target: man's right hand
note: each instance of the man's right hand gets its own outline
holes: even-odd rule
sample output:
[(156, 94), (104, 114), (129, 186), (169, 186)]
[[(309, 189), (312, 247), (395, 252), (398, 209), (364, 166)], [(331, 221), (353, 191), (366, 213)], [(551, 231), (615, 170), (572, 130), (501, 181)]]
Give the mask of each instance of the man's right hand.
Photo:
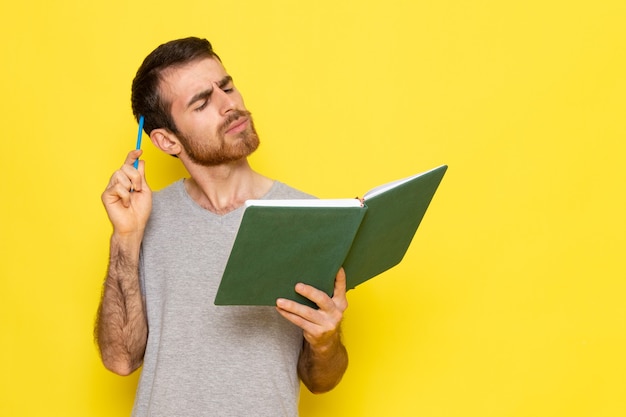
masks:
[(124, 163), (120, 169), (114, 172), (101, 198), (114, 229), (114, 234), (124, 235), (138, 234), (142, 236), (152, 208), (152, 192), (145, 179), (145, 161), (139, 161), (138, 168), (134, 168), (133, 163), (143, 153), (140, 149), (129, 152)]

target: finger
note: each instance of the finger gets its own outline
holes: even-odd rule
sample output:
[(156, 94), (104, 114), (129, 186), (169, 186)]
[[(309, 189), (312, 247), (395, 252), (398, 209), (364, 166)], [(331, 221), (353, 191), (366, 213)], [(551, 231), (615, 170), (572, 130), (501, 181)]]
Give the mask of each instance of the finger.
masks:
[(105, 205), (118, 203), (116, 202), (121, 201), (122, 205), (127, 208), (130, 207), (130, 200), (131, 194), (129, 189), (124, 185), (120, 183), (117, 183), (112, 185), (106, 189), (102, 196), (102, 200)]
[(134, 149), (136, 150), (133, 150), (128, 153), (124, 163), (124, 165), (128, 165), (133, 166), (134, 162), (142, 155), (143, 151), (144, 150), (138, 149)]
[(281, 298), (277, 300), (276, 304), (279, 309), (284, 311), (295, 316), (301, 317), (311, 322), (317, 311), (316, 309), (289, 299)]
[(347, 287), (346, 280), (347, 282), (345, 271), (341, 267), (336, 276), (335, 281), (334, 291), (332, 299), (333, 304), (339, 311), (343, 313), (347, 309), (348, 305), (347, 296), (346, 298)]
[(128, 175), (125, 171), (121, 169), (114, 172), (108, 184), (107, 189), (114, 187), (117, 185), (121, 185), (126, 188), (129, 189), (131, 185), (131, 180)]
[(278, 304), (276, 308), (278, 313), (293, 324), (302, 329), (306, 333), (313, 333), (318, 329), (319, 325), (290, 310), (281, 308)]
[[(335, 316), (336, 310), (332, 311), (330, 310), (326, 311), (321, 308), (317, 309), (288, 299), (279, 299), (276, 304), (281, 315), (307, 332), (312, 333), (316, 333), (320, 328), (324, 328), (328, 325), (327, 323), (328, 319)], [(326, 294), (323, 295), (328, 298)]]
[(336, 310), (331, 314), (304, 306), (303, 307), (311, 312), (311, 314), (303, 313), (297, 309), (285, 309), (280, 307), (281, 303), (277, 302), (277, 312), (283, 317), (303, 330), (304, 337), (309, 343), (314, 344), (322, 343), (337, 334), (341, 322), (342, 316), (340, 312)]
[(148, 188), (148, 186), (145, 174), (145, 161), (141, 160), (140, 159), (138, 166), (138, 171), (140, 175), (141, 179), (141, 189), (145, 188), (144, 187)]
[(122, 203), (125, 208), (129, 208), (131, 205), (131, 194), (132, 188), (131, 190), (124, 188), (119, 185), (118, 186), (118, 190), (117, 188), (118, 195)]
[(319, 308), (326, 311), (332, 309), (334, 306), (332, 300), (329, 295), (322, 291), (312, 286), (302, 283), (298, 283), (295, 287), (295, 291), (299, 294), (310, 300), (316, 304)]
[(131, 165), (124, 164), (120, 170), (123, 174), (123, 175), (127, 177), (127, 189), (132, 190), (141, 191), (144, 180), (143, 179), (142, 173), (131, 164)]
[(346, 276), (344, 268), (340, 268), (336, 275), (334, 289), (333, 298), (337, 297), (341, 298), (345, 297), (346, 293)]

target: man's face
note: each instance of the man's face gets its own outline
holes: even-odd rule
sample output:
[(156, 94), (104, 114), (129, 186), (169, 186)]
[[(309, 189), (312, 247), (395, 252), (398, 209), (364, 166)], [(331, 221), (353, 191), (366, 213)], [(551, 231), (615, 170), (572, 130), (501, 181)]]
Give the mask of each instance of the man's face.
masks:
[(160, 88), (165, 100), (171, 102), (171, 112), (179, 132), (176, 134), (185, 152), (191, 161), (199, 165), (212, 166), (235, 161), (248, 156), (258, 147), (259, 143), (251, 115), (246, 109), (241, 95), (235, 87), (231, 78), (218, 60), (206, 58), (179, 67), (175, 67), (165, 70)]

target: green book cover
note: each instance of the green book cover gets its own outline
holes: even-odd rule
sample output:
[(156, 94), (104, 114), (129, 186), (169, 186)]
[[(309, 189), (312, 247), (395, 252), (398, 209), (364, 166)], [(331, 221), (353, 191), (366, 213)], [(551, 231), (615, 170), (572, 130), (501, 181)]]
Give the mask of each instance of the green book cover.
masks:
[(398, 264), (403, 258), (447, 168), (444, 166), (378, 187), (365, 194), (362, 205), (357, 199), (325, 200), (253, 200), (248, 203), (215, 299), (215, 305), (275, 305), (276, 298), (289, 298), (310, 306), (315, 304), (294, 292), (297, 282), (304, 282), (332, 295), (336, 273), (342, 265), (345, 269), (348, 290)]
[(364, 203), (368, 208), (350, 251), (343, 265), (346, 273), (347, 281), (347, 289), (351, 289), (400, 263), (406, 253), (432, 199), (447, 169), (445, 165), (424, 173), (391, 184), (371, 197), (367, 193), (364, 197)]
[[(296, 293), (294, 287), (299, 282), (305, 282), (331, 295), (334, 289), (334, 279), (345, 258), (353, 241), (366, 209), (359, 204), (348, 207), (305, 207), (249, 206), (245, 209), (241, 224), (215, 299), (215, 305), (275, 305), (276, 299), (280, 297), (292, 299), (304, 304), (314, 306), (312, 302)], [(310, 202), (318, 202), (321, 200), (306, 200)]]

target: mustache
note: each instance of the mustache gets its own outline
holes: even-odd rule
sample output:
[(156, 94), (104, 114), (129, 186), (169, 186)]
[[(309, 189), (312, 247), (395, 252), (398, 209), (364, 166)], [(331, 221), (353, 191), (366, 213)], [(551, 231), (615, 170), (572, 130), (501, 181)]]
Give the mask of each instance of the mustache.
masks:
[(224, 134), (228, 129), (233, 122), (242, 117), (249, 117), (251, 120), (251, 113), (246, 110), (236, 109), (230, 112), (224, 121), (220, 126), (218, 130), (219, 134)]

